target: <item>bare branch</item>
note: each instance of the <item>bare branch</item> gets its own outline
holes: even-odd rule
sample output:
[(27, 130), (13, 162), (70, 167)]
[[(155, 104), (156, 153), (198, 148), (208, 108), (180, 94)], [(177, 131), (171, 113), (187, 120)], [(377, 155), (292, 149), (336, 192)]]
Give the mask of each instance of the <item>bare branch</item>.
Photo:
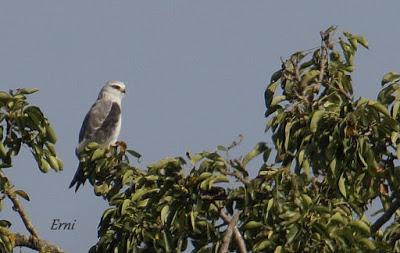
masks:
[[(47, 241), (40, 238), (38, 232), (32, 223), (28, 215), (22, 205), (17, 195), (13, 189), (7, 186), (2, 193), (9, 198), (13, 204), (13, 210), (17, 212), (21, 218), (26, 228), (30, 234), (29, 236), (18, 233), (13, 233), (6, 228), (0, 227), (0, 234), (6, 235), (13, 241), (14, 247), (26, 247), (40, 252), (59, 253), (66, 253), (57, 246)], [(0, 177), (6, 177), (2, 171), (0, 171)]]
[(38, 238), (33, 236), (28, 236), (17, 233), (13, 233), (7, 229), (2, 227), (0, 227), (0, 234), (6, 235), (7, 236), (13, 241), (14, 247), (26, 247), (36, 251), (52, 253), (66, 253), (65, 251), (47, 241)]
[(29, 232), (33, 237), (39, 238), (39, 234), (35, 227), (33, 225), (28, 215), (22, 206), (22, 205), (14, 191), (11, 189), (7, 189), (7, 187), (4, 191), (5, 195), (11, 200), (14, 206), (13, 209), (14, 210), (19, 213), (20, 216), (25, 226)]
[(384, 213), (382, 216), (377, 219), (371, 227), (371, 234), (375, 234), (381, 227), (384, 223), (385, 224), (400, 207), (400, 200), (398, 199), (396, 199)]
[(232, 238), (234, 227), (235, 227), (240, 215), (241, 211), (238, 211), (229, 222), (223, 238), (221, 247), (220, 248), (219, 253), (227, 253)]
[[(237, 246), (238, 248), (237, 250), (241, 253), (247, 253), (247, 251), (245, 243), (243, 238), (240, 232), (236, 226), (237, 221), (236, 221), (234, 226), (233, 227), (234, 238)], [(220, 211), (220, 215), (222, 219), (223, 219), (225, 223), (230, 224), (233, 219), (231, 221), (229, 218), (227, 214), (221, 209)], [(239, 212), (236, 214), (238, 218), (241, 212)]]

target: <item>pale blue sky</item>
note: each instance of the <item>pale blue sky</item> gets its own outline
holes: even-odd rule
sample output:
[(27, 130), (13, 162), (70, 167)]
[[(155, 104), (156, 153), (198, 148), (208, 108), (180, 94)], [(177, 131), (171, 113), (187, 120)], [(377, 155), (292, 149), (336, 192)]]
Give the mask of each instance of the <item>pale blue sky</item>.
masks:
[[(65, 163), (65, 170), (60, 173), (40, 174), (26, 148), (15, 161), (15, 167), (7, 172), (17, 186), (30, 192), (32, 202), (24, 204), (43, 237), (60, 245), (70, 252), (85, 252), (96, 242), (98, 221), (107, 204), (95, 195), (88, 184), (76, 194), (67, 188), (77, 166), (74, 150), (82, 120), (106, 80), (115, 79), (126, 82), (128, 94), (123, 101), (123, 124), (120, 138), (126, 141), (129, 146), (143, 154), (142, 165), (167, 156), (183, 155), (188, 149), (194, 152), (214, 148), (220, 144), (228, 144), (240, 133), (246, 137), (237, 153), (245, 153), (257, 142), (266, 139), (264, 132), (264, 107), (263, 92), (269, 77), (280, 65), (279, 58), (301, 49), (306, 49), (319, 45), (319, 31), (331, 25), (338, 25), (340, 29), (364, 35), (369, 39), (371, 50), (359, 50), (355, 77), (355, 94), (374, 98), (382, 75), (386, 72), (400, 69), (400, 33), (398, 24), (399, 1), (243, 1), (235, 0), (169, 1), (165, 0), (127, 1), (16, 1), (2, 2), (0, 10), (0, 90), (21, 87), (39, 87), (40, 92), (32, 96), (32, 102), (41, 106), (59, 134), (58, 150)], [(53, 217), (68, 221), (77, 220), (74, 231), (50, 231)], [(13, 212), (0, 212), (0, 218), (12, 219), (14, 230), (25, 231)]]

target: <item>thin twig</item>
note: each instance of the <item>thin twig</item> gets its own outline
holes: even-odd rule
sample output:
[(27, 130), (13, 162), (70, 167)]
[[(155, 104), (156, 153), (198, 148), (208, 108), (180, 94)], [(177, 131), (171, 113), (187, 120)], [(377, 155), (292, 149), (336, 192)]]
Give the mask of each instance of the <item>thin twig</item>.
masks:
[(372, 235), (376, 233), (381, 227), (384, 223), (385, 224), (400, 207), (400, 200), (398, 199), (396, 199), (384, 213), (382, 216), (377, 219), (371, 227), (371, 233)]
[(321, 85), (324, 77), (325, 67), (325, 66), (328, 60), (327, 57), (327, 51), (325, 37), (324, 39), (325, 35), (323, 32), (320, 33), (321, 37), (320, 56), (321, 58), (320, 65), (319, 82)]
[[(245, 243), (243, 238), (240, 232), (236, 226), (236, 221), (234, 226), (233, 228), (234, 238), (237, 246), (240, 253), (247, 253), (247, 251)], [(227, 214), (221, 209), (220, 211), (220, 215), (222, 219), (223, 219), (225, 223), (230, 224), (233, 219), (233, 217), (231, 221), (229, 218)], [(238, 218), (241, 212), (239, 212), (235, 215), (239, 215), (237, 216)]]

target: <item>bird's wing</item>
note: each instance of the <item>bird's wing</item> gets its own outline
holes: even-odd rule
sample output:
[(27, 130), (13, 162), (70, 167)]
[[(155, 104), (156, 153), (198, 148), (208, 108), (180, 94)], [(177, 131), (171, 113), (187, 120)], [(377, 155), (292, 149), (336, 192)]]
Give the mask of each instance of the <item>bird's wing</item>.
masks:
[(80, 143), (85, 140), (94, 141), (101, 143), (105, 142), (113, 135), (121, 115), (121, 109), (118, 103), (114, 102), (110, 100), (103, 99), (99, 99), (93, 105), (85, 117), (84, 121), (81, 128), (79, 135), (79, 141)]
[[(80, 144), (84, 144), (88, 141), (94, 141), (101, 144), (108, 144), (118, 134), (118, 126), (121, 116), (121, 108), (119, 104), (110, 100), (101, 99), (97, 100), (86, 115), (79, 134), (79, 140)], [(80, 164), (75, 174), (73, 179), (70, 184), (69, 188), (73, 187), (76, 183), (75, 191), (77, 191), (80, 185), (84, 183), (86, 179)]]

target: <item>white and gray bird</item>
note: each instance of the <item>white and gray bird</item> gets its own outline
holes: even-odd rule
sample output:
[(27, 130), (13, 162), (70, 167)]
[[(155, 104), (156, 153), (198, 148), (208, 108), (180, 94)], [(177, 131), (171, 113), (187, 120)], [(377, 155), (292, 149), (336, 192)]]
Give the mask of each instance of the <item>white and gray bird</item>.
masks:
[[(92, 106), (86, 115), (79, 133), (79, 143), (76, 148), (76, 154), (78, 158), (80, 153), (89, 142), (96, 142), (101, 145), (107, 147), (116, 143), (121, 127), (121, 101), (126, 89), (125, 84), (119, 81), (108, 81), (101, 90), (96, 101)], [(83, 171), (80, 164), (69, 187), (70, 188), (76, 184), (75, 192), (77, 191), (80, 185), (83, 184), (85, 180)]]

